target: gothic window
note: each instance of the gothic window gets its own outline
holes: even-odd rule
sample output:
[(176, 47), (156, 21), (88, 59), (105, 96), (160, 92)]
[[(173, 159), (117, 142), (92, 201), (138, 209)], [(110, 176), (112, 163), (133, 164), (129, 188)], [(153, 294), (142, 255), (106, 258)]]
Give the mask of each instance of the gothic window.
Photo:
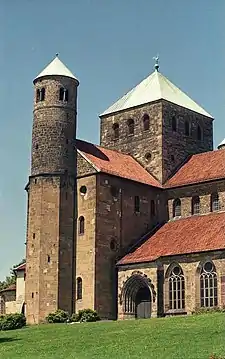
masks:
[(45, 99), (45, 88), (42, 88), (40, 91), (40, 101), (44, 101)]
[(172, 118), (172, 131), (176, 132), (177, 130), (177, 121), (174, 115)]
[(59, 100), (61, 101), (68, 102), (68, 90), (64, 88), (61, 87), (59, 93)]
[(36, 102), (39, 102), (40, 100), (40, 89), (37, 89), (36, 92)]
[(218, 193), (212, 193), (211, 196), (211, 212), (217, 211), (220, 210), (219, 196)]
[(133, 135), (134, 133), (134, 120), (133, 119), (129, 119), (127, 122), (128, 128), (128, 133), (129, 135)]
[(112, 129), (113, 127), (114, 135), (114, 139), (118, 139), (119, 137), (119, 124), (118, 123), (114, 123)]
[(82, 298), (82, 279), (83, 278), (79, 277), (77, 279), (77, 300), (83, 299)]
[(204, 264), (201, 271), (200, 278), (200, 295), (201, 307), (214, 307), (218, 305), (217, 288), (217, 275), (213, 263), (209, 261)]
[(200, 212), (200, 200), (199, 196), (195, 196), (193, 197), (192, 198), (192, 215), (199, 214)]
[(143, 119), (143, 125), (144, 131), (145, 131), (149, 130), (150, 122), (149, 115), (148, 114), (144, 114)]
[(200, 126), (201, 125), (198, 125), (197, 130), (197, 138), (198, 140), (202, 140), (202, 130)]
[(151, 200), (150, 205), (151, 216), (154, 217), (156, 213), (155, 202), (154, 200)]
[(140, 211), (140, 197), (139, 196), (135, 196), (134, 201), (134, 209), (135, 213), (139, 213)]
[(190, 135), (190, 126), (189, 121), (186, 120), (185, 123), (185, 135), (188, 136)]
[(185, 282), (183, 272), (180, 266), (175, 266), (172, 270), (169, 277), (169, 308), (170, 310), (185, 309)]
[(174, 200), (173, 203), (173, 217), (177, 217), (181, 216), (181, 202), (179, 198), (178, 198)]
[(79, 225), (78, 229), (79, 231), (79, 235), (83, 235), (85, 230), (85, 220), (83, 216), (79, 217)]

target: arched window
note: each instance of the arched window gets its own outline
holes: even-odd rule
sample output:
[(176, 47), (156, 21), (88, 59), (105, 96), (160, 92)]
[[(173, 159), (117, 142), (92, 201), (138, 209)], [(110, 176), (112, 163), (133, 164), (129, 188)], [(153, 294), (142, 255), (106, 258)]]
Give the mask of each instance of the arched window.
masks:
[(198, 125), (197, 130), (197, 138), (198, 140), (202, 140), (202, 130), (200, 126), (201, 125)]
[(149, 129), (150, 125), (150, 121), (149, 116), (148, 114), (144, 114), (143, 119), (143, 125), (144, 131), (150, 130)]
[(68, 102), (68, 90), (62, 87), (61, 86), (59, 93), (59, 100), (61, 101)]
[(78, 231), (79, 229), (79, 235), (83, 235), (85, 230), (85, 220), (83, 216), (79, 217), (79, 226)]
[(135, 213), (139, 213), (140, 211), (140, 197), (139, 196), (135, 196), (134, 199), (134, 209)]
[(118, 139), (119, 137), (119, 124), (118, 123), (114, 123), (112, 129), (113, 127), (114, 135), (114, 139)]
[(40, 91), (40, 101), (44, 101), (45, 99), (45, 88), (42, 88)]
[(174, 200), (173, 203), (173, 217), (177, 217), (181, 216), (181, 202), (179, 198), (178, 198)]
[(200, 200), (199, 196), (195, 196), (193, 197), (192, 198), (192, 215), (199, 214), (200, 212)]
[(156, 213), (155, 202), (154, 200), (151, 200), (150, 204), (151, 210), (150, 208), (151, 212), (151, 216), (154, 217)]
[(133, 119), (129, 119), (127, 122), (128, 128), (128, 133), (129, 135), (133, 135), (134, 133), (134, 120)]
[(77, 300), (82, 299), (82, 279), (83, 278), (79, 277), (77, 279)]
[(219, 197), (218, 193), (212, 193), (211, 196), (211, 212), (219, 211), (220, 209)]
[(190, 135), (190, 126), (189, 121), (186, 120), (185, 123), (185, 135), (188, 136)]
[(174, 115), (172, 118), (172, 131), (176, 132), (177, 130), (177, 121)]
[(37, 89), (36, 92), (36, 102), (39, 102), (40, 100), (40, 89)]
[(169, 310), (185, 309), (185, 282), (183, 272), (180, 266), (176, 265), (171, 271), (170, 275), (168, 279), (169, 283)]
[(214, 307), (218, 305), (217, 288), (217, 275), (215, 269), (215, 267), (212, 262), (208, 261), (203, 265), (200, 276), (200, 295), (201, 307)]

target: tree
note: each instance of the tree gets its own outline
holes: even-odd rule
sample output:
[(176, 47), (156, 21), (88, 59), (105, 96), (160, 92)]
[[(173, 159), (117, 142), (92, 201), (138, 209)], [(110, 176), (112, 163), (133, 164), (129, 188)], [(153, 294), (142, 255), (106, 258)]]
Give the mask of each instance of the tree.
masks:
[(12, 266), (14, 267), (10, 268), (10, 275), (6, 277), (4, 281), (0, 281), (0, 290), (2, 290), (10, 286), (11, 285), (16, 283), (16, 276), (14, 270), (15, 268), (24, 263), (25, 263), (25, 261), (27, 260), (23, 259), (19, 262), (20, 263)]

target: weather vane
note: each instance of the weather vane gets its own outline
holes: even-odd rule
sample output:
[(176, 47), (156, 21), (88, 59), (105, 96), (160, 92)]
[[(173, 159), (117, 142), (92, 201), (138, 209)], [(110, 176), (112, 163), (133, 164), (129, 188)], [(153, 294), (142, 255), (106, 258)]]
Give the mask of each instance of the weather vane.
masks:
[(159, 55), (155, 56), (157, 57), (153, 57), (153, 60), (155, 60), (155, 64), (154, 67), (156, 71), (159, 71)]

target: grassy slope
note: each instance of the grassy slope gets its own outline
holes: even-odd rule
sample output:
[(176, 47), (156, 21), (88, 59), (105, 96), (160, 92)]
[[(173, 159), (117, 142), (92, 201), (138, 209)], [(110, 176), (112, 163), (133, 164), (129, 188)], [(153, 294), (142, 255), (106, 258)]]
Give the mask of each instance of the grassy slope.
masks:
[(0, 332), (0, 358), (3, 359), (69, 359), (73, 358), (80, 359), (100, 359), (104, 358), (131, 359), (143, 358), (166, 359), (209, 359), (210, 354), (225, 355), (225, 315), (219, 313), (198, 316), (182, 317), (178, 317), (133, 321), (128, 321), (88, 323), (69, 325), (63, 324), (34, 326), (15, 331)]

